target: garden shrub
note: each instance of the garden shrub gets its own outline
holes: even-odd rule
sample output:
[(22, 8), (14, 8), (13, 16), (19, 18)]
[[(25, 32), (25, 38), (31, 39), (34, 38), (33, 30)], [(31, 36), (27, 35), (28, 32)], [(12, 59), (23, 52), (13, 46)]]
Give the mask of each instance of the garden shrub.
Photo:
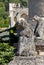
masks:
[(14, 47), (13, 47), (9, 45), (7, 44), (9, 43), (0, 43), (0, 65), (7, 65), (13, 58), (15, 54), (14, 53)]

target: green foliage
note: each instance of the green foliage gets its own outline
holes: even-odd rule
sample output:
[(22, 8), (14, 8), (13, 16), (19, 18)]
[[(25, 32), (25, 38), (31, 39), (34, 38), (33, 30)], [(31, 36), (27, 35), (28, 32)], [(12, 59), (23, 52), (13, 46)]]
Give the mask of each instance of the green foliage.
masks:
[(0, 14), (1, 18), (3, 13), (4, 16), (5, 10), (5, 6), (3, 2), (0, 2)]
[(14, 48), (6, 43), (0, 43), (0, 65), (5, 65), (10, 62), (13, 58), (14, 54), (13, 49), (14, 51)]
[(20, 2), (22, 6), (27, 7), (27, 1), (23, 0), (20, 1)]
[(18, 3), (21, 1), (19, 0), (9, 0), (9, 2), (13, 2)]
[(17, 3), (21, 3), (23, 6), (27, 6), (27, 0), (3, 0), (1, 1), (5, 3), (8, 2), (8, 3), (12, 2), (15, 3), (13, 2)]
[(5, 12), (5, 4), (2, 2), (0, 2), (0, 27), (8, 27), (8, 14), (9, 13)]
[(10, 30), (10, 34), (14, 34), (13, 30)]

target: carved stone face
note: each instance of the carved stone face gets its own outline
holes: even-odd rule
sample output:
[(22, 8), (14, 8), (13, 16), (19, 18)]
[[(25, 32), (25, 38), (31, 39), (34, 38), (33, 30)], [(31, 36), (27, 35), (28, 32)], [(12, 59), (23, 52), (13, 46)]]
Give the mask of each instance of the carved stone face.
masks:
[(19, 23), (19, 21), (16, 25), (16, 29), (19, 30), (23, 30), (24, 28), (22, 24), (23, 23)]
[(17, 22), (16, 27), (17, 30), (24, 30), (29, 24), (28, 25), (27, 21), (22, 21), (22, 20), (19, 22)]

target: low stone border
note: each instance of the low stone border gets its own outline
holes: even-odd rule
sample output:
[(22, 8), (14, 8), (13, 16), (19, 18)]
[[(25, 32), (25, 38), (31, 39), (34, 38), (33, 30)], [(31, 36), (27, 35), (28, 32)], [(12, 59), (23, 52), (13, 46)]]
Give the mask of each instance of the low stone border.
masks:
[(13, 61), (12, 61), (7, 65), (44, 65), (44, 56), (31, 56), (27, 57), (23, 56), (15, 56)]

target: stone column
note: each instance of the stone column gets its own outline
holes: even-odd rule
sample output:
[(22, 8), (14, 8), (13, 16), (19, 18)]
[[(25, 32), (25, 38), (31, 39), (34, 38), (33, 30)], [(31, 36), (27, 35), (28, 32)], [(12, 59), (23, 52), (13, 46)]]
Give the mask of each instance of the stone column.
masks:
[(32, 19), (34, 15), (43, 16), (44, 16), (44, 0), (29, 0), (29, 6), (28, 4), (29, 10), (29, 20), (31, 17)]

